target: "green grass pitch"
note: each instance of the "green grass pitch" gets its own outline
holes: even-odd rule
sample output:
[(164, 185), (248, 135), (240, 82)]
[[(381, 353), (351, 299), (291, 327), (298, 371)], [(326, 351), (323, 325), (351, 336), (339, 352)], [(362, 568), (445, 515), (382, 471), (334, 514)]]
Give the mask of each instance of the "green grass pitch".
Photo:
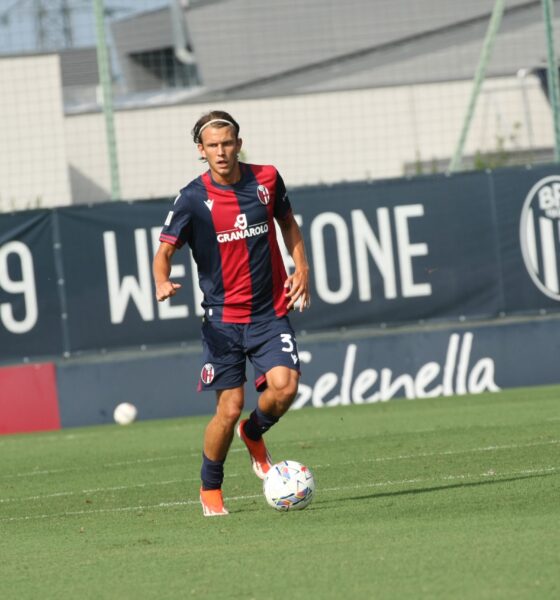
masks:
[(198, 500), (201, 441), (207, 417), (139, 422), (127, 427), (103, 426), (0, 438), (0, 597), (4, 599), (173, 599), (178, 598), (267, 599), (379, 598), (544, 599), (560, 598), (560, 387), (542, 387), (482, 395), (293, 411), (266, 437), (274, 459), (296, 459), (313, 469), (318, 489), (311, 505), (305, 510), (279, 514), (267, 506), (242, 443), (235, 438), (227, 463), (224, 491), (231, 514), (227, 517), (203, 518)]

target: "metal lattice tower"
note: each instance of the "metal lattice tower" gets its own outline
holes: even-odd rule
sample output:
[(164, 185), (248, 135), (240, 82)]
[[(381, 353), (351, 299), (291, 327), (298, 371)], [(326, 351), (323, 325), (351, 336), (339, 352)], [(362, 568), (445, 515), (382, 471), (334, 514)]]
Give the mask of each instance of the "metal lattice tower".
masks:
[(69, 0), (34, 0), (35, 19), (37, 46), (39, 50), (50, 50), (64, 48), (68, 48), (73, 46), (73, 35), (71, 15), (72, 9)]

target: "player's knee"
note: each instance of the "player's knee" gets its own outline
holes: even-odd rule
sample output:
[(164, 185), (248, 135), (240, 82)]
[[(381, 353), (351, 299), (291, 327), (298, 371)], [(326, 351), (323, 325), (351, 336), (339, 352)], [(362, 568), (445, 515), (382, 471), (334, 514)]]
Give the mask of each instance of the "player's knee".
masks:
[(224, 424), (232, 428), (237, 422), (243, 410), (243, 393), (235, 393), (233, 391), (226, 396), (221, 396), (218, 405), (217, 414)]
[(293, 370), (285, 368), (277, 368), (270, 371), (267, 376), (268, 387), (273, 397), (276, 411), (285, 412), (291, 405), (297, 393), (299, 374)]
[(284, 390), (281, 396), (278, 400), (278, 402), (283, 411), (288, 410), (295, 398), (296, 393), (288, 391), (289, 390)]
[(242, 408), (238, 406), (232, 406), (227, 409), (225, 417), (229, 425), (235, 425), (240, 417), (242, 412)]
[(274, 389), (274, 394), (275, 400), (278, 406), (285, 409), (289, 408), (293, 401), (296, 395), (297, 391), (297, 381), (288, 380), (283, 386)]
[(237, 422), (242, 412), (242, 408), (237, 405), (228, 405), (221, 407), (218, 411), (218, 416), (223, 423), (225, 425), (230, 428), (234, 426)]

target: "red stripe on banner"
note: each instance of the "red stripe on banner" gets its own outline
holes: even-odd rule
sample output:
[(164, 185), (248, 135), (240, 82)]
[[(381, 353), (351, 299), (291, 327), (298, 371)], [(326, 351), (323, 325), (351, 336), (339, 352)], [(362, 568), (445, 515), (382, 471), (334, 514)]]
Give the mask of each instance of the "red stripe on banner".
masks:
[(26, 433), (36, 431), (59, 430), (61, 426), (57, 391), (55, 366), (51, 363), (46, 363), (0, 368), (0, 434)]
[[(242, 239), (218, 243), (221, 258), (222, 276), (224, 291), (224, 305), (221, 319), (225, 322), (248, 323), (251, 321), (252, 299), (252, 283), (247, 243), (245, 239)], [(209, 197), (215, 200), (211, 214), (216, 234), (231, 232), (236, 230), (235, 224), (241, 212), (238, 200), (233, 191), (214, 187), (209, 174), (205, 173), (202, 177)]]
[(287, 306), (288, 302), (285, 292), (284, 284), (287, 277), (285, 266), (278, 245), (274, 220), (274, 206), (276, 201), (281, 199), (276, 198), (276, 184), (277, 172), (275, 168), (271, 166), (258, 166), (252, 165), (252, 169), (255, 177), (259, 185), (264, 185), (269, 191), (271, 200), (267, 206), (268, 214), (268, 239), (270, 251), (271, 261), (273, 296), (273, 307), (277, 317), (281, 317), (287, 314)]

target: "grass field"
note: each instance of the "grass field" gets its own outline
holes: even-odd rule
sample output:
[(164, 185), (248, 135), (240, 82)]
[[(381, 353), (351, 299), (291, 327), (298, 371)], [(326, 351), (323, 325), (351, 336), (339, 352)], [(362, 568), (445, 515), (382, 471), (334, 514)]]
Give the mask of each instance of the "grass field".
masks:
[(331, 598), (467, 598), (471, 599), (560, 598), (560, 386), (482, 395), (297, 411), (288, 414), (266, 439), (275, 459), (296, 459), (309, 465), (315, 473), (317, 492), (313, 503), (304, 511), (278, 514), (265, 504), (259, 480), (253, 475), (246, 451), (236, 439), (226, 465), (225, 495), (231, 516), (203, 519), (198, 501), (201, 438), (207, 418), (139, 422), (127, 427), (105, 426), (0, 438), (0, 599), (131, 598), (316, 599)]

